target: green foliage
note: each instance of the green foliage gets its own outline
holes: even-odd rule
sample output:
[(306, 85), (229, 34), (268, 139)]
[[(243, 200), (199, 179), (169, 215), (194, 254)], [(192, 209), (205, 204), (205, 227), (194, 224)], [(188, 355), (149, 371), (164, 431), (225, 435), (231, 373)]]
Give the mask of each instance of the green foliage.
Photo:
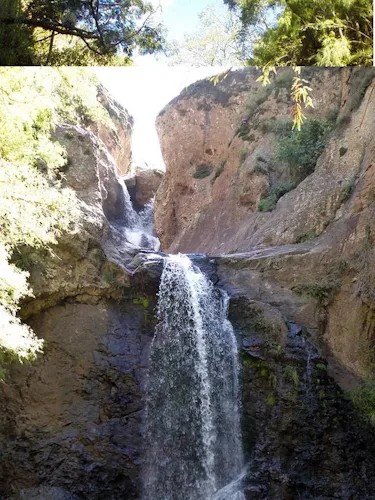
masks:
[(276, 155), (278, 160), (285, 162), (289, 166), (291, 177), (298, 182), (302, 180), (313, 172), (318, 158), (323, 151), (327, 142), (330, 133), (333, 129), (333, 124), (327, 120), (323, 119), (307, 119), (301, 130), (295, 130), (290, 132), (290, 134), (280, 139), (278, 149)]
[(216, 180), (221, 174), (224, 170), (227, 160), (228, 159), (225, 159), (221, 161), (219, 165), (216, 169), (213, 177), (211, 180), (211, 184), (213, 185)]
[(358, 409), (360, 413), (374, 425), (375, 425), (375, 380), (368, 380), (363, 386), (359, 388), (349, 392), (348, 395), (352, 402), (354, 406)]
[(280, 137), (290, 136), (293, 124), (293, 120), (283, 118), (279, 119), (267, 119), (260, 122), (258, 126), (262, 131), (264, 133), (272, 133)]
[(347, 201), (350, 197), (353, 192), (354, 191), (356, 178), (354, 176), (349, 179), (349, 180), (343, 187), (341, 191), (339, 200), (339, 204), (341, 204)]
[(118, 0), (114, 2), (88, 2), (84, 0), (2, 0), (0, 11), (0, 63), (19, 65), (25, 64), (38, 65), (98, 65), (128, 64), (135, 49), (142, 53), (150, 53), (161, 50), (164, 44), (163, 26), (156, 22), (154, 14), (158, 8), (154, 8), (151, 3), (138, 0), (131, 2), (127, 0)]
[[(67, 121), (74, 124), (82, 124), (89, 119), (109, 120), (108, 114), (96, 100), (96, 81), (80, 70), (66, 69), (0, 68), (0, 123), (2, 131), (0, 138), (0, 318), (0, 352), (2, 363), (15, 359), (22, 361), (34, 358), (42, 348), (42, 343), (27, 325), (23, 325), (17, 317), (20, 300), (33, 294), (27, 283), (28, 275), (23, 257), (23, 249), (39, 248), (50, 252), (50, 245), (57, 243), (61, 233), (74, 229), (78, 216), (78, 207), (74, 192), (61, 186), (66, 159), (66, 153), (60, 144), (53, 141), (51, 137), (55, 124), (59, 121)], [(5, 373), (2, 365), (1, 372)]]
[(249, 152), (247, 148), (241, 148), (239, 153), (239, 157), (241, 164), (244, 162)]
[(241, 28), (241, 24), (237, 15), (220, 6), (211, 4), (207, 6), (199, 15), (199, 20), (196, 29), (190, 33), (185, 33), (183, 41), (173, 40), (169, 47), (169, 53), (168, 63), (171, 65), (187, 65), (195, 67), (206, 66), (224, 66), (228, 67), (237, 66), (244, 63), (246, 59), (245, 52), (249, 52), (248, 48), (245, 49), (244, 45), (247, 45), (254, 36), (248, 32), (246, 35), (246, 44), (239, 45), (238, 35)]
[(286, 378), (293, 383), (296, 388), (298, 388), (299, 384), (299, 375), (297, 370), (294, 366), (288, 365), (287, 365), (284, 370)]
[(211, 174), (212, 170), (212, 167), (209, 165), (203, 164), (199, 164), (201, 165), (197, 165), (194, 174), (193, 172), (193, 177), (197, 179), (201, 179), (207, 177)]
[(299, 286), (294, 287), (293, 291), (298, 294), (304, 294), (317, 299), (320, 305), (325, 306), (329, 305), (332, 301), (334, 297), (339, 290), (341, 286), (341, 280), (336, 272), (332, 272), (319, 282), (313, 282), (297, 285)]
[[(229, 7), (240, 13), (244, 29), (251, 27), (259, 33), (259, 40), (254, 44), (253, 57), (249, 59), (248, 64), (257, 66), (274, 65), (321, 66), (372, 65), (372, 24), (373, 8), (371, 0), (331, 0), (327, 2), (312, 2), (308, 0), (296, 0), (289, 2), (282, 0), (223, 0)], [(266, 23), (264, 19), (271, 19), (275, 21)]]
[(278, 200), (285, 194), (295, 188), (295, 184), (290, 182), (280, 182), (271, 187), (267, 194), (258, 202), (258, 211), (263, 212), (272, 211), (276, 206)]
[(317, 236), (317, 234), (313, 231), (308, 231), (306, 232), (301, 234), (296, 238), (295, 243), (301, 243), (315, 239)]
[(150, 305), (150, 302), (148, 297), (146, 296), (140, 296), (142, 297), (137, 297), (133, 299), (133, 304), (140, 305), (145, 309), (148, 309)]

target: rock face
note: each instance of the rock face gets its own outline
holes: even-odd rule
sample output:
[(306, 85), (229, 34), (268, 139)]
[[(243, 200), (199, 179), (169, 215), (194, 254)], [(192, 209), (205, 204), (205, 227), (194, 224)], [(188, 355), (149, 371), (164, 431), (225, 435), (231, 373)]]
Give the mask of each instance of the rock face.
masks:
[(121, 105), (116, 102), (104, 87), (100, 85), (98, 88), (98, 100), (108, 112), (111, 120), (110, 125), (94, 122), (90, 122), (88, 125), (89, 130), (93, 131), (100, 139), (105, 144), (108, 151), (113, 157), (115, 161), (118, 175), (121, 176), (125, 175), (129, 170), (131, 158), (131, 134), (133, 123), (133, 119), (126, 110)]
[(244, 296), (239, 296), (231, 301), (229, 316), (236, 332), (241, 349), (242, 373), (242, 390), (244, 447), (250, 464), (245, 483), (246, 500), (281, 500), (318, 498), (322, 500), (337, 498), (347, 500), (355, 498), (372, 499), (375, 494), (375, 478), (373, 471), (375, 432), (363, 424), (327, 373), (326, 363), (309, 343), (306, 330), (291, 322), (287, 326), (279, 311), (266, 303), (252, 300)]
[(156, 169), (137, 169), (134, 175), (128, 176), (124, 179), (130, 195), (133, 201), (139, 209), (143, 208), (150, 200), (154, 198), (163, 178), (163, 172)]
[(222, 275), (229, 288), (246, 287), (254, 299), (275, 298), (285, 314), (315, 332), (315, 344), (331, 359), (330, 368), (345, 387), (352, 385), (351, 374), (361, 378), (367, 377), (372, 371), (373, 361), (369, 358), (375, 338), (373, 299), (375, 286), (374, 221), (374, 124), (375, 102), (372, 95), (374, 73), (372, 68), (342, 69), (309, 68), (304, 76), (310, 80), (316, 106), (305, 113), (309, 118), (330, 119), (334, 128), (313, 172), (280, 198), (271, 212), (259, 212), (256, 205), (271, 187), (284, 182), (295, 181), (277, 158), (276, 152), (280, 139), (279, 132), (291, 112), (290, 87), (287, 70), (280, 73), (267, 92), (259, 90), (254, 68), (229, 73), (227, 78), (215, 86), (209, 81), (199, 82), (191, 86), (165, 108), (156, 121), (167, 171), (156, 198), (156, 227), (164, 251), (201, 251), (212, 255), (233, 254), (218, 260), (223, 263)]
[(123, 216), (122, 189), (118, 181), (116, 164), (103, 141), (90, 130), (61, 124), (56, 130), (55, 137), (66, 149), (68, 160), (62, 183), (74, 190), (78, 199), (79, 221), (50, 251), (34, 251), (24, 248), (22, 253), (30, 271), (30, 281), (35, 297), (23, 305), (21, 314), (39, 336), (45, 339), (45, 352), (36, 362), (29, 365), (10, 365), (7, 381), (0, 386), (1, 407), (8, 409), (0, 415), (0, 498), (51, 500), (138, 498), (141, 448), (142, 393), (148, 357), (147, 352), (154, 330), (154, 310), (160, 272), (156, 276), (131, 263), (137, 250), (125, 244), (118, 228)]

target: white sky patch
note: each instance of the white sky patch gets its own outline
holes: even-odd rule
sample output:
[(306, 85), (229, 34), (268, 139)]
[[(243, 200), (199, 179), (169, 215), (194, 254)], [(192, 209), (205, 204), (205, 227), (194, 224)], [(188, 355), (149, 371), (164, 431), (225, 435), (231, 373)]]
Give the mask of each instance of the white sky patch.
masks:
[(211, 76), (224, 70), (219, 67), (202, 67), (198, 68), (186, 67), (171, 67), (165, 66), (151, 59), (147, 62), (143, 61), (142, 65), (130, 67), (97, 67), (92, 69), (114, 98), (128, 110), (135, 119), (132, 142), (133, 156), (133, 164), (138, 165), (146, 164), (150, 168), (158, 168), (164, 170), (165, 168), (155, 127), (155, 120), (157, 115), (165, 105), (181, 92), (184, 88), (195, 81)]

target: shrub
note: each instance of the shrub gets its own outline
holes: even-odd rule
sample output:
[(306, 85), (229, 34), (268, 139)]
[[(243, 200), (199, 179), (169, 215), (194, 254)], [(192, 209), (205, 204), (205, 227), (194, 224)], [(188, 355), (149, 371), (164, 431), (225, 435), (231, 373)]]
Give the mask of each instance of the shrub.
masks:
[(248, 154), (248, 149), (244, 148), (242, 148), (239, 153), (239, 157), (242, 164), (246, 158)]
[(328, 139), (329, 135), (333, 128), (332, 123), (324, 119), (307, 119), (300, 131), (296, 130), (292, 131), (288, 136), (281, 138), (276, 156), (279, 160), (284, 162), (289, 166), (291, 175), (295, 179), (299, 181), (302, 180), (314, 171), (317, 159), (323, 151)]
[(351, 195), (353, 192), (355, 185), (355, 178), (354, 176), (349, 179), (349, 180), (343, 187), (341, 191), (339, 199), (339, 203), (340, 205), (349, 199)]
[(226, 160), (222, 160), (219, 165), (216, 169), (213, 177), (211, 180), (211, 184), (214, 184), (215, 180), (220, 176), (223, 171), (225, 167), (226, 163), (227, 160), (225, 159)]
[(285, 368), (285, 375), (288, 380), (293, 383), (296, 388), (298, 388), (299, 384), (299, 376), (298, 372), (296, 368), (290, 365), (287, 365)]
[(276, 135), (281, 137), (290, 136), (293, 124), (293, 120), (282, 118), (280, 119), (267, 119), (259, 123), (259, 128), (265, 133), (273, 133)]
[(317, 234), (313, 231), (310, 231), (303, 233), (298, 236), (295, 241), (295, 243), (300, 243), (312, 240), (317, 237)]
[(375, 425), (375, 380), (368, 380), (363, 386), (359, 388), (349, 392), (348, 395), (351, 400), (353, 404), (360, 412), (360, 413), (374, 425)]
[(295, 183), (285, 182), (287, 183), (278, 183), (273, 186), (268, 192), (258, 203), (258, 210), (261, 212), (272, 211), (276, 206), (278, 200), (285, 194), (295, 188)]
[(194, 173), (193, 172), (193, 177), (197, 179), (201, 179), (206, 177), (210, 175), (212, 171), (212, 167), (208, 165), (204, 164), (199, 164), (201, 165), (196, 166), (196, 169)]

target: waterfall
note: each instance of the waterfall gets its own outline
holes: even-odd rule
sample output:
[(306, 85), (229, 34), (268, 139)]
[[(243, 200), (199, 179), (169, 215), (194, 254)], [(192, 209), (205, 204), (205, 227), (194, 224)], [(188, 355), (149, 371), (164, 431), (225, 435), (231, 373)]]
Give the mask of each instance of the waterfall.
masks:
[(121, 183), (122, 191), (122, 214), (124, 229), (124, 236), (126, 241), (137, 247), (150, 249), (158, 252), (160, 248), (160, 243), (155, 234), (154, 225), (154, 200), (152, 200), (138, 213), (134, 210), (128, 190), (123, 180)]
[(187, 256), (176, 255), (166, 258), (159, 291), (158, 320), (150, 352), (150, 363), (146, 393), (145, 438), (145, 462), (143, 472), (143, 500), (244, 500), (239, 479), (243, 468), (238, 393), (238, 379), (239, 369), (237, 348), (233, 329), (227, 317), (228, 299), (225, 293), (213, 287), (212, 283), (193, 265)]

